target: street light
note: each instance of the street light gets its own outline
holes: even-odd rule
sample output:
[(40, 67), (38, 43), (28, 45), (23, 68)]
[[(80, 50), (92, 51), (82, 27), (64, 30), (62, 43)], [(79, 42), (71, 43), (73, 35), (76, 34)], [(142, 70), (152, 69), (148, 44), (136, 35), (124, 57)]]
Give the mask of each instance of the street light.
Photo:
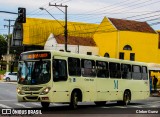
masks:
[(49, 11), (42, 7), (38, 8), (41, 10), (45, 10), (46, 12), (52, 16), (52, 18), (54, 18), (63, 28), (64, 26), (52, 15)]
[[(65, 15), (65, 26), (64, 26), (53, 16), (49, 11), (42, 7), (38, 8), (41, 10), (45, 10), (46, 12), (52, 16), (52, 18), (53, 18), (63, 27), (64, 27), (65, 31), (64, 29), (65, 42), (65, 50), (67, 53), (67, 40), (68, 36), (67, 27), (67, 14), (66, 12)], [(67, 7), (67, 6), (65, 6), (66, 10), (67, 13)]]

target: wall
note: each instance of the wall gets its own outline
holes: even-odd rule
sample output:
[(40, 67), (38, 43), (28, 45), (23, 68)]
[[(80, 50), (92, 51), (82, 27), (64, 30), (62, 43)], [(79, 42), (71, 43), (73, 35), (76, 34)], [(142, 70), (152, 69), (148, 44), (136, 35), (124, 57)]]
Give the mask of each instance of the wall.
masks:
[[(125, 59), (129, 60), (130, 53), (135, 53), (135, 60), (138, 61), (149, 62), (160, 63), (160, 61), (158, 57), (158, 52), (160, 52), (160, 50), (158, 48), (158, 35), (153, 33), (149, 33), (135, 32), (124, 31), (120, 31), (119, 36), (119, 52), (124, 52), (125, 54)], [(126, 45), (130, 45), (132, 47), (132, 51), (128, 50), (123, 50), (123, 47)]]
[(95, 34), (94, 35), (94, 40), (96, 43), (96, 44), (99, 48), (99, 54), (100, 56), (104, 56), (104, 55), (106, 52), (109, 53), (110, 57), (112, 58), (116, 58), (117, 54), (116, 49), (117, 51), (117, 35), (118, 37), (117, 33), (118, 34), (116, 29), (106, 17), (104, 17), (103, 21), (102, 21), (97, 30)]

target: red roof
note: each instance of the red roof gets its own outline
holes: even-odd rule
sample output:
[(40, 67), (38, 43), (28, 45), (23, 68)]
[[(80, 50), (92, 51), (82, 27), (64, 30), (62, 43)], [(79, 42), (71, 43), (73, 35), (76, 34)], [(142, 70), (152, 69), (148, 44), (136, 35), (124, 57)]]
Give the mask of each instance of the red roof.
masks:
[[(74, 45), (90, 46), (96, 46), (96, 44), (94, 40), (92, 39), (94, 38), (87, 37), (89, 38), (85, 37), (80, 37), (72, 36), (68, 36), (67, 44)], [(59, 35), (55, 36), (55, 38), (58, 44), (64, 44), (65, 42), (65, 40), (64, 35)]]
[(155, 30), (152, 29), (147, 22), (142, 22), (130, 20), (118, 19), (112, 18), (108, 18), (117, 29), (123, 31), (130, 31), (141, 32), (152, 33), (156, 33)]

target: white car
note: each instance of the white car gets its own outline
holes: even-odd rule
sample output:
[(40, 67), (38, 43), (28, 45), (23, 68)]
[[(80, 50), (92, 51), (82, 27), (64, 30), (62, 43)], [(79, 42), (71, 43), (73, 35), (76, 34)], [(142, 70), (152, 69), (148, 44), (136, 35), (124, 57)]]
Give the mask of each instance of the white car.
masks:
[(8, 82), (13, 81), (17, 81), (17, 72), (11, 72), (13, 73), (9, 72), (6, 72), (4, 75), (3, 79), (7, 81)]

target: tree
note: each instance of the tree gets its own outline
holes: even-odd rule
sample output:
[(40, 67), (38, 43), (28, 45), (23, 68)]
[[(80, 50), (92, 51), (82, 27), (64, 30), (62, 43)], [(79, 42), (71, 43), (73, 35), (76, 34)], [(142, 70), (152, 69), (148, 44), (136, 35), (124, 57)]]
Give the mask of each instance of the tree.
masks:
[(7, 52), (7, 43), (5, 39), (1, 34), (0, 37), (0, 61), (2, 59), (2, 55), (6, 54)]

